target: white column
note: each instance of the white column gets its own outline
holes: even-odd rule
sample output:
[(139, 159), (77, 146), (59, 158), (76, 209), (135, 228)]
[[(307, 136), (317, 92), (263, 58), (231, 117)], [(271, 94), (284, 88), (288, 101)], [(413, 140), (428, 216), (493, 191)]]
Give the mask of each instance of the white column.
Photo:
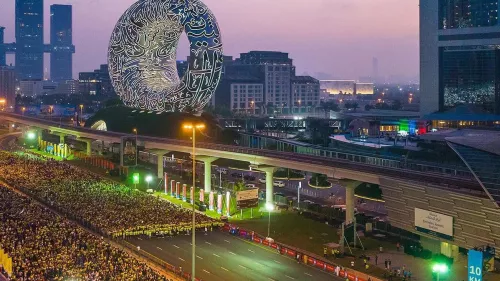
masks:
[(163, 162), (163, 154), (159, 153), (157, 156), (157, 175), (158, 179), (163, 179), (163, 167), (164, 169)]
[(266, 170), (266, 205), (271, 204), (269, 205), (274, 205), (274, 194), (273, 177), (274, 169), (270, 169), (272, 170)]
[(346, 188), (346, 224), (350, 224), (354, 221), (355, 203), (355, 197), (354, 195), (355, 187), (348, 185), (344, 188)]

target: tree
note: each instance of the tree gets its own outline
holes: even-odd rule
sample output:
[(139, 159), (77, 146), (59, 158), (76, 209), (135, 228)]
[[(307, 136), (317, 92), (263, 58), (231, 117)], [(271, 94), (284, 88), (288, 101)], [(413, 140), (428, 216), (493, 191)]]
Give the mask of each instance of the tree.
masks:
[(233, 191), (236, 192), (242, 191), (245, 190), (245, 185), (243, 181), (239, 181), (235, 183), (233, 187)]
[(325, 112), (325, 118), (327, 119), (330, 117), (328, 116), (331, 110), (337, 112), (340, 110), (338, 104), (333, 101), (321, 101), (320, 106), (321, 110)]
[(369, 111), (374, 108), (372, 105), (367, 104), (366, 106), (365, 104), (365, 111)]
[(392, 102), (391, 109), (394, 110), (400, 110), (402, 107), (401, 101), (399, 100), (395, 100)]
[(356, 102), (355, 101), (352, 105), (352, 107), (354, 110), (355, 113), (356, 111), (359, 107), (359, 104)]

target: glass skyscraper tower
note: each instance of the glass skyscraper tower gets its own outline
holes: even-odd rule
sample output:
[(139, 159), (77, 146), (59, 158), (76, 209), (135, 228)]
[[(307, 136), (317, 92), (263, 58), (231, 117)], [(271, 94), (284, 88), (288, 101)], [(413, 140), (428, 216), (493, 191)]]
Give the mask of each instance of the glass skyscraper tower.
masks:
[(500, 41), (499, 0), (420, 0), (420, 20), (421, 96), (421, 113), (425, 114), (437, 111), (443, 111), (461, 104), (473, 104), (483, 108), (486, 112), (500, 114)]
[(17, 74), (20, 80), (31, 79), (43, 79), (43, 56), (44, 52), (43, 29), (43, 0), (16, 0), (16, 11), (15, 15), (16, 19), (16, 26), (15, 30), (16, 42), (16, 57), (15, 61)]
[(51, 53), (51, 80), (58, 82), (72, 79), (72, 55), (74, 51), (72, 40), (72, 6), (68, 5), (52, 5), (50, 8), (50, 15), (51, 27), (50, 31)]

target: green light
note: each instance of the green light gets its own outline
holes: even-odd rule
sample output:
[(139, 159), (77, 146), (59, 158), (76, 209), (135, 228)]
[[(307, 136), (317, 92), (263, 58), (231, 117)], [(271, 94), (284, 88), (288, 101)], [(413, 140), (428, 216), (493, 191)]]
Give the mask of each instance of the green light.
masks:
[(147, 175), (145, 179), (146, 181), (146, 182), (150, 183), (152, 180), (153, 179), (151, 175)]
[(27, 134), (27, 138), (31, 140), (34, 140), (36, 138), (36, 134), (33, 132), (28, 132)]
[(139, 173), (134, 173), (133, 176), (133, 184), (139, 184), (140, 178), (140, 177)]
[(448, 266), (445, 264), (434, 264), (432, 270), (433, 272), (442, 273), (447, 273), (448, 271)]

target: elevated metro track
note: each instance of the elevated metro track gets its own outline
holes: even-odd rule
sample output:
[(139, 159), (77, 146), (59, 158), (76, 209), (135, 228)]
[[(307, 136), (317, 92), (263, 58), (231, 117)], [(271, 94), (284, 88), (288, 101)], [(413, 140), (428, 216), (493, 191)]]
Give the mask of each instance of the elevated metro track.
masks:
[[(473, 193), (477, 196), (484, 196), (482, 187), (475, 179), (440, 173), (416, 171), (402, 168), (391, 168), (361, 163), (345, 159), (341, 159), (288, 152), (281, 152), (264, 149), (249, 148), (237, 146), (197, 142), (197, 154), (206, 156), (251, 162), (251, 164), (286, 168), (325, 174), (332, 178), (356, 180), (380, 185), (382, 179), (393, 179), (417, 182), (422, 185), (454, 190), (463, 193)], [(119, 143), (124, 136), (136, 137), (135, 135), (108, 131), (101, 131), (85, 128), (62, 125), (57, 122), (9, 113), (0, 112), (0, 120), (49, 130), (55, 133), (70, 135), (85, 139), (89, 139)], [(191, 142), (183, 140), (159, 138), (139, 135), (138, 140), (144, 142), (145, 147), (153, 149), (160, 149), (164, 151), (175, 151), (187, 153), (191, 152)]]

